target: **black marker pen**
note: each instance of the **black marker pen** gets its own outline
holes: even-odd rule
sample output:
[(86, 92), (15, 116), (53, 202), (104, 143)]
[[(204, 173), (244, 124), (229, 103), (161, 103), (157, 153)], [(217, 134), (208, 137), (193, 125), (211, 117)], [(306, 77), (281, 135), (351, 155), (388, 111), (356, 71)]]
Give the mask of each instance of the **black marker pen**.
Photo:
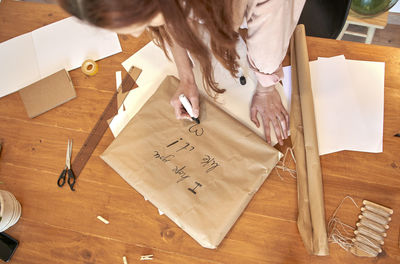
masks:
[(198, 124), (200, 124), (200, 122), (199, 118), (194, 117), (193, 110), (191, 105), (189, 101), (184, 94), (180, 94), (182, 95), (179, 95), (179, 99), (181, 102), (184, 108), (192, 119), (193, 120)]

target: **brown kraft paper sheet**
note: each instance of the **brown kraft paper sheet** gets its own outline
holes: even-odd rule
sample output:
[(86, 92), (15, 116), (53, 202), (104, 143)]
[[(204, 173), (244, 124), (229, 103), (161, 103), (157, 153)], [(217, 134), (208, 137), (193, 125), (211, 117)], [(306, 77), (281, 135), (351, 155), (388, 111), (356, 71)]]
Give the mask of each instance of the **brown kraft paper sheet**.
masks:
[(68, 72), (64, 69), (63, 69), (28, 86), (24, 88), (19, 91), (20, 96), (24, 104), (27, 113), (30, 118), (33, 118), (42, 114), (75, 98), (76, 94), (75, 90)]
[(325, 221), (325, 215), (322, 178), (316, 131), (314, 108), (311, 86), (308, 55), (304, 25), (300, 25), (295, 28), (294, 37), (291, 42), (292, 85), (292, 100), (290, 120), (290, 128), (292, 143), (296, 158), (297, 181), (298, 197), (298, 218), (297, 222), (299, 231), (307, 251), (311, 254), (322, 256), (329, 255), (329, 251), (328, 244)]
[(282, 155), (251, 131), (218, 108), (205, 97), (201, 97), (200, 125), (189, 121), (177, 120), (171, 107), (169, 101), (179, 84), (178, 80), (170, 76), (165, 79), (157, 91), (127, 125), (101, 156), (104, 161), (109, 165), (137, 191), (163, 212), (180, 227), (205, 248), (216, 248), (241, 214), (255, 193), (263, 183)]

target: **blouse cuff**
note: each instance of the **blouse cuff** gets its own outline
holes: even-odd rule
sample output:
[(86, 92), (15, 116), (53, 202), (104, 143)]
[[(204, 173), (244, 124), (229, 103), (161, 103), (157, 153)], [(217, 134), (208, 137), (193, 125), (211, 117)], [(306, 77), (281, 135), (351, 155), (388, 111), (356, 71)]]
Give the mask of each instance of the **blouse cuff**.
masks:
[(276, 71), (270, 74), (264, 73), (263, 73), (254, 69), (255, 70), (255, 74), (258, 81), (261, 85), (263, 87), (269, 87), (274, 85), (283, 79), (284, 74), (283, 73), (282, 65), (280, 65)]

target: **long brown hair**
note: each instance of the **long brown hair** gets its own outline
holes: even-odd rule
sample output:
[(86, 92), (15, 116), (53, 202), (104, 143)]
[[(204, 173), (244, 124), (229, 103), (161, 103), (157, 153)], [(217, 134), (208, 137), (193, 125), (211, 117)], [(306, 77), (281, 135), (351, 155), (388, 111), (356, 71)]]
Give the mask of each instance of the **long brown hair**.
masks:
[(190, 17), (204, 25), (210, 36), (210, 43), (212, 52), (225, 68), (230, 71), (232, 76), (237, 75), (238, 64), (236, 60), (238, 57), (235, 47), (239, 36), (233, 27), (232, 14), (232, 0), (127, 0), (58, 0), (61, 7), (71, 14), (98, 27), (113, 29), (125, 27), (138, 23), (138, 24), (148, 22), (160, 12), (164, 17), (166, 25), (158, 27), (153, 27), (149, 28), (153, 34), (155, 41), (165, 52), (166, 43), (172, 46), (174, 41), (179, 45), (189, 51), (191, 55), (200, 62), (203, 78), (207, 92), (211, 94), (210, 87), (214, 92), (221, 93), (226, 90), (219, 89), (215, 81), (211, 61), (211, 55), (208, 48), (202, 40), (199, 32), (195, 27), (191, 27)]

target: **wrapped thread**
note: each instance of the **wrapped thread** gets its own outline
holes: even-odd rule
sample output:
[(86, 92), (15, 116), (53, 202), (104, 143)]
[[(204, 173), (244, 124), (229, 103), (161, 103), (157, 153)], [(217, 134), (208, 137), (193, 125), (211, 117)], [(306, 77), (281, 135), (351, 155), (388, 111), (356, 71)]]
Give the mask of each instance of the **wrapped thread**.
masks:
[(363, 251), (375, 257), (376, 256), (377, 256), (379, 252), (369, 246), (366, 245), (357, 241), (355, 241), (354, 244), (354, 246), (358, 249)]
[(367, 218), (373, 221), (383, 225), (387, 225), (390, 220), (391, 222), (391, 218), (386, 218), (382, 216), (367, 210), (363, 207), (361, 209), (362, 213), (361, 214)]
[(371, 229), (380, 233), (385, 233), (386, 231), (386, 226), (380, 224), (366, 218), (361, 216), (359, 223), (360, 224), (365, 226)]
[(359, 234), (357, 236), (356, 234), (355, 240), (360, 242), (371, 247), (375, 249), (380, 253), (382, 252), (380, 244), (374, 240), (363, 235)]
[(373, 212), (385, 217), (388, 217), (392, 215), (393, 214), (393, 210), (391, 209), (378, 204), (376, 204), (367, 200), (364, 200), (363, 203), (365, 205), (366, 209)]
[(361, 226), (356, 230), (354, 232), (356, 235), (361, 234), (371, 238), (377, 241), (378, 241), (381, 245), (383, 241), (383, 237), (378, 233), (366, 227), (362, 226)]
[(362, 220), (360, 219), (365, 219), (366, 221), (370, 221), (379, 225), (380, 225), (387, 230), (388, 228), (389, 230), (389, 225), (388, 224), (384, 225), (382, 225), (378, 223), (374, 222), (371, 220), (367, 218), (362, 215), (359, 215), (359, 219)]

